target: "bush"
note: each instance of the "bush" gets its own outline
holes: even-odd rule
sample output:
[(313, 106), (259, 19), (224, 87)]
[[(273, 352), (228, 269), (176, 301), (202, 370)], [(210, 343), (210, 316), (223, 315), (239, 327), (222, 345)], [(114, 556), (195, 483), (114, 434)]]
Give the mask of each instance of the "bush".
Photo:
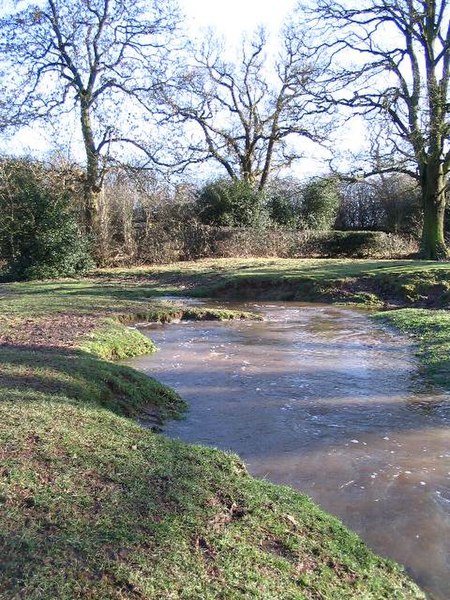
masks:
[(87, 240), (80, 233), (71, 204), (70, 190), (60, 186), (57, 175), (41, 164), (27, 160), (5, 159), (0, 164), (0, 210), (2, 217), (0, 224), (0, 257), (5, 264), (4, 273), (8, 279), (39, 279), (71, 276), (85, 272), (94, 266), (89, 254)]
[(200, 192), (196, 204), (200, 221), (208, 225), (232, 227), (247, 227), (258, 226), (265, 219), (264, 202), (264, 197), (262, 193), (253, 187), (248, 182), (241, 180), (232, 181), (226, 180), (219, 180), (205, 186)]
[(266, 189), (267, 202), (266, 207), (270, 221), (276, 226), (284, 227), (294, 229), (298, 228), (301, 224), (302, 210), (302, 189), (303, 185), (300, 181), (291, 177), (289, 178), (277, 178), (270, 181)]
[(336, 224), (339, 229), (348, 230), (379, 230), (394, 233), (402, 233), (413, 234), (419, 238), (422, 226), (422, 213), (421, 200), (417, 182), (408, 176), (400, 174), (391, 174), (380, 176), (374, 176), (368, 179), (341, 185), (341, 204)]
[(378, 255), (384, 250), (387, 245), (388, 235), (382, 232), (364, 231), (334, 231), (329, 235), (325, 236), (321, 241), (321, 251), (325, 256), (334, 257), (345, 257), (364, 258)]
[(342, 232), (336, 231), (322, 232), (281, 229), (219, 228), (191, 223), (187, 223), (183, 229), (170, 236), (160, 228), (154, 229), (146, 243), (139, 244), (137, 262), (144, 264), (175, 262), (179, 260), (192, 260), (202, 258), (247, 258), (256, 257), (305, 258), (337, 257), (360, 258), (398, 258), (407, 257), (418, 251), (417, 242), (411, 237), (379, 232)]
[(304, 186), (302, 192), (303, 197), (302, 210), (302, 219), (304, 227), (308, 229), (324, 231), (332, 229), (335, 223), (339, 208), (340, 198), (337, 179), (331, 176), (312, 179)]
[(261, 230), (221, 228), (212, 230), (210, 234), (208, 257), (241, 258), (259, 257), (304, 258), (342, 257), (351, 258), (396, 258), (407, 257), (418, 251), (417, 242), (409, 237), (379, 232), (304, 231), (272, 229)]

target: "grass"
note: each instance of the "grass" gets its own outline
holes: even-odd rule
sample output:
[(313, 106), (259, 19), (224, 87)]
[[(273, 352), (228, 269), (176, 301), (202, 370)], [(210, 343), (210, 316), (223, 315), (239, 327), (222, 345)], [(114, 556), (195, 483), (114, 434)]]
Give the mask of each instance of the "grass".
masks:
[(170, 289), (172, 293), (188, 293), (192, 296), (206, 297), (213, 296), (243, 299), (261, 299), (358, 303), (369, 306), (394, 305), (445, 307), (450, 306), (450, 264), (428, 261), (399, 260), (395, 261), (377, 260), (298, 259), (210, 259), (196, 262), (124, 270), (120, 269), (99, 270), (96, 277), (107, 281), (113, 278), (126, 284), (142, 285), (146, 282), (152, 283), (158, 289)]
[[(248, 476), (237, 458), (215, 450), (175, 442), (155, 434), (122, 415), (124, 404), (114, 402), (108, 407), (92, 398), (81, 402), (74, 391), (81, 383), (79, 371), (72, 382), (62, 385), (58, 392), (29, 390), (24, 393), (5, 393), (1, 405), (1, 446), (0, 497), (2, 516), (0, 523), (3, 563), (0, 572), (1, 599), (24, 598), (30, 600), (65, 599), (107, 599), (308, 598), (425, 598), (394, 563), (375, 556), (357, 537), (303, 496), (290, 489), (257, 481)], [(91, 377), (81, 385), (91, 391)]]
[[(153, 351), (148, 339), (137, 332), (133, 332), (122, 326), (137, 322), (170, 322), (180, 320), (208, 320), (261, 319), (255, 313), (197, 306), (187, 306), (180, 303), (175, 304), (161, 299), (158, 294), (163, 289), (149, 283), (124, 285), (120, 280), (115, 283), (93, 280), (67, 280), (51, 282), (32, 282), (2, 285), (0, 289), (0, 343), (28, 345), (42, 345), (62, 347), (80, 347), (108, 359), (123, 358)], [(127, 339), (124, 345), (121, 341), (122, 336)], [(124, 346), (131, 354), (124, 354)], [(172, 287), (171, 292), (178, 291)]]
[(417, 355), (422, 365), (424, 374), (433, 382), (445, 388), (450, 390), (450, 312), (442, 310), (409, 309), (409, 308), (377, 314), (377, 318), (392, 326), (402, 332), (412, 336), (417, 346)]
[[(206, 261), (141, 270), (100, 272), (90, 279), (12, 284), (0, 288), (0, 382), (0, 544), (3, 550), (0, 571), (0, 600), (100, 599), (337, 599), (409, 599), (425, 597), (398, 566), (373, 554), (356, 535), (297, 491), (250, 478), (236, 456), (167, 439), (139, 426), (134, 418), (145, 411), (163, 418), (180, 416), (186, 405), (172, 390), (133, 370), (110, 360), (155, 350), (150, 340), (126, 325), (136, 319), (151, 320), (249, 318), (247, 313), (168, 304), (160, 298), (166, 294), (212, 294), (270, 296), (311, 294), (316, 299), (346, 300), (350, 294), (383, 303), (401, 286), (410, 286), (405, 303), (428, 302), (419, 295), (440, 286), (447, 287), (449, 267), (435, 263), (352, 261)], [(436, 377), (447, 374), (450, 321), (446, 311), (405, 310), (388, 313), (392, 324), (421, 336), (421, 351)], [(377, 286), (364, 287), (371, 278), (377, 279)]]
[(118, 360), (141, 355), (150, 354), (156, 351), (156, 347), (150, 339), (143, 335), (138, 331), (129, 327), (124, 327), (121, 323), (110, 318), (104, 320), (101, 324), (82, 338), (79, 344), (79, 348), (90, 354), (106, 360)]

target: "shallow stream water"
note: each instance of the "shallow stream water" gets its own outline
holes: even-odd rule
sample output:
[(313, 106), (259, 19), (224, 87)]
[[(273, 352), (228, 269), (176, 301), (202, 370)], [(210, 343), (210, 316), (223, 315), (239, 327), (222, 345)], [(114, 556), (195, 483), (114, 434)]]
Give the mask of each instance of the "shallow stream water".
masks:
[(186, 420), (168, 423), (163, 433), (186, 441), (209, 445), (238, 453), (254, 476), (278, 483), (288, 484), (304, 492), (359, 533), (374, 550), (405, 565), (415, 580), (436, 599), (449, 600), (450, 594), (450, 397), (424, 383), (420, 377), (409, 341), (373, 323), (364, 312), (328, 306), (289, 304), (248, 305), (231, 307), (262, 311), (265, 322), (242, 321), (226, 323), (198, 322), (154, 326), (143, 329), (161, 349), (157, 354), (128, 361), (133, 367), (148, 373), (177, 390), (190, 406)]

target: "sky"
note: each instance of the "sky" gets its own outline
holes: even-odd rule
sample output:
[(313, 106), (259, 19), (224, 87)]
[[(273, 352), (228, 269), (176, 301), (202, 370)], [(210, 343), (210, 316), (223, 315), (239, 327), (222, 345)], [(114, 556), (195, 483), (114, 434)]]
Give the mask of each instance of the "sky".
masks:
[[(267, 0), (228, 0), (224, 1), (210, 0), (178, 0), (179, 5), (185, 16), (187, 26), (194, 36), (211, 27), (215, 28), (220, 35), (224, 36), (231, 45), (238, 44), (244, 32), (251, 32), (262, 24), (272, 33), (276, 33), (296, 4), (298, 0), (279, 0), (275, 2)], [(26, 129), (14, 136), (14, 141), (6, 146), (11, 147), (17, 146), (30, 151), (43, 152), (48, 146), (48, 142), (40, 131), (33, 127), (33, 130)], [(12, 7), (12, 0), (0, 0), (0, 4), (5, 10)], [(0, 13), (4, 11), (0, 7)], [(54, 131), (50, 135), (54, 135)]]
[(265, 25), (269, 30), (277, 31), (283, 22), (293, 10), (296, 4), (296, 0), (253, 0), (229, 0), (223, 1), (199, 0), (179, 0), (179, 5), (184, 12), (192, 28), (197, 29), (213, 26), (230, 40), (238, 40), (244, 31), (251, 31), (261, 24)]

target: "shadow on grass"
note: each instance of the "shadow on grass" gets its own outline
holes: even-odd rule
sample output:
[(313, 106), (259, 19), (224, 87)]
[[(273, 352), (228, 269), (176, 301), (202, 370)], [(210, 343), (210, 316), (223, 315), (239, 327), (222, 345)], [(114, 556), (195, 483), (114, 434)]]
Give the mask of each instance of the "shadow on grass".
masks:
[(78, 286), (77, 284), (62, 286), (55, 286), (50, 284), (44, 287), (41, 285), (35, 285), (28, 283), (22, 288), (18, 286), (13, 289), (14, 294), (20, 296), (38, 296), (61, 297), (86, 296), (122, 298), (126, 300), (141, 300), (167, 295), (168, 291), (155, 288), (151, 288), (146, 285), (141, 284), (131, 288), (124, 288), (123, 286), (115, 285), (98, 284), (97, 286)]
[[(177, 414), (184, 404), (171, 390), (133, 369), (97, 359), (85, 352), (48, 347), (1, 347), (0, 352), (1, 374), (4, 387), (0, 392), (0, 503), (1, 507), (0, 540), (2, 551), (0, 586), (3, 599), (60, 600), (180, 598), (249, 597), (259, 598), (300, 596), (308, 587), (321, 597), (372, 598), (422, 598), (396, 566), (373, 555), (356, 536), (297, 492), (250, 479), (237, 459), (212, 449), (190, 446), (152, 434), (124, 416), (136, 414), (150, 404), (169, 414)], [(308, 564), (307, 581), (299, 576), (299, 565)]]
[(186, 406), (176, 393), (153, 379), (128, 367), (101, 360), (83, 351), (40, 346), (33, 349), (28, 346), (3, 346), (0, 350), (0, 371), (2, 378), (2, 386), (14, 390), (16, 395), (25, 390), (24, 400), (30, 390), (40, 392), (43, 398), (52, 398), (53, 394), (62, 395), (67, 399), (81, 405), (96, 405), (112, 410), (115, 414), (129, 416), (136, 415), (148, 406), (158, 407), (164, 415), (175, 416)]

